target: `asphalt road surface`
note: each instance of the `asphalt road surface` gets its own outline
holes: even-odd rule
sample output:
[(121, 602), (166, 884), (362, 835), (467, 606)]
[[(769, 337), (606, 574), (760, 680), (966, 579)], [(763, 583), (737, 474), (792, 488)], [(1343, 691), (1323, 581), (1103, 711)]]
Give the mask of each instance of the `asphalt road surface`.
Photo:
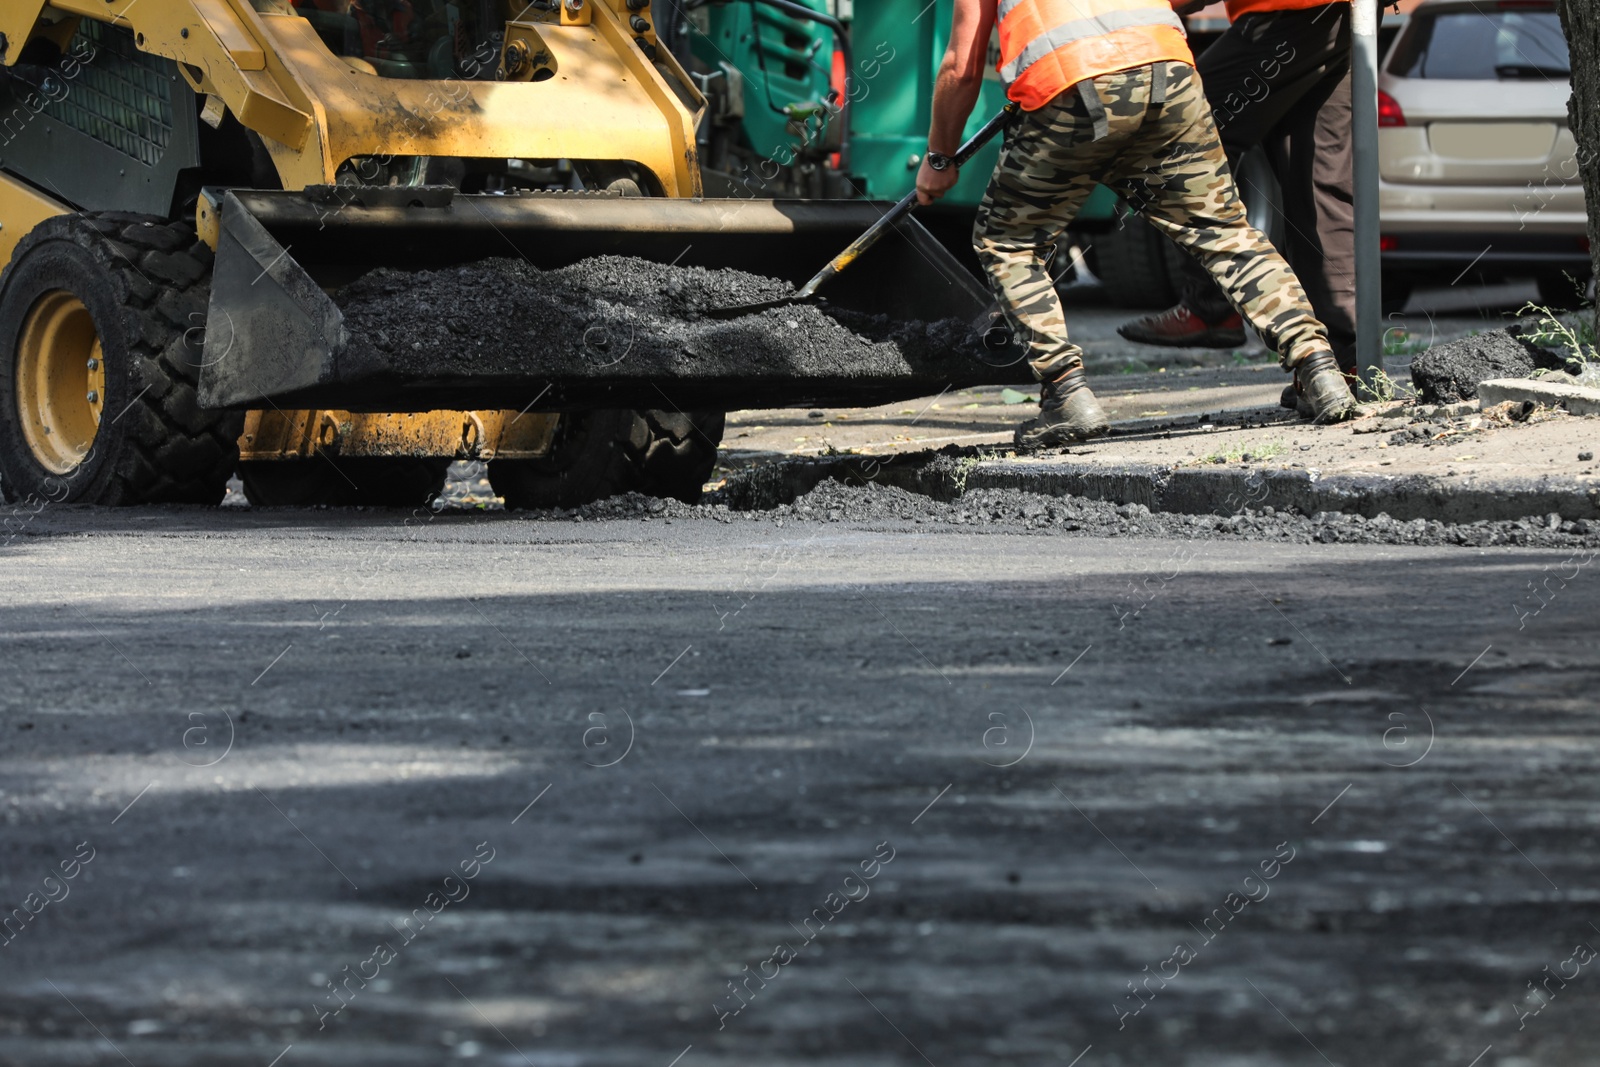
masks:
[(0, 551), (5, 676), (0, 723), (0, 1063), (8, 1065), (493, 1065), (543, 1067), (775, 1065), (1574, 1065), (1600, 1062), (1597, 866), (1596, 567), (1569, 552), (1181, 541), (901, 523), (532, 519), (511, 514), (64, 509), (33, 516)]

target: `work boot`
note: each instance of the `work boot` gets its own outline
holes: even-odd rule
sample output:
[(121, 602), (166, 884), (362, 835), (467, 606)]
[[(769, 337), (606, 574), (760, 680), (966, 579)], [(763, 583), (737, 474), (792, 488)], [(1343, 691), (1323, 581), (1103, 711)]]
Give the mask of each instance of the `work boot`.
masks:
[(1345, 376), (1331, 351), (1324, 350), (1307, 357), (1294, 368), (1294, 386), (1297, 396), (1297, 408), (1302, 416), (1320, 424), (1342, 421), (1354, 415), (1356, 402)]
[(1014, 437), (1015, 444), (1022, 448), (1039, 448), (1063, 445), (1096, 437), (1108, 432), (1109, 420), (1088, 387), (1086, 373), (1080, 368), (1066, 372), (1060, 378), (1041, 384), (1041, 413), (1038, 419), (1028, 421), (1019, 426)]
[(1216, 324), (1208, 324), (1185, 305), (1181, 303), (1165, 311), (1144, 316), (1119, 326), (1117, 332), (1126, 339), (1141, 343), (1172, 347), (1238, 348), (1246, 342), (1242, 318), (1234, 312)]
[[(1297, 411), (1302, 417), (1309, 419), (1312, 415), (1311, 408), (1305, 399), (1301, 397), (1294, 382), (1285, 386), (1280, 396), (1280, 408)], [(1353, 366), (1341, 362), (1340, 367), (1349, 386), (1353, 392), (1360, 382), (1359, 376)]]

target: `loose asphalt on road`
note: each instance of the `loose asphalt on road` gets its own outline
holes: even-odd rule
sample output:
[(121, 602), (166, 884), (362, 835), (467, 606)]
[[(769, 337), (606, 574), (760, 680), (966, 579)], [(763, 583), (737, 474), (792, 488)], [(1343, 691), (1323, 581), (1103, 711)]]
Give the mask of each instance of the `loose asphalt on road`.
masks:
[(641, 507), (614, 521), (477, 513), (47, 509), (3, 548), (6, 683), (0, 691), (0, 899), (25, 906), (0, 954), (0, 1063), (24, 1065), (389, 1065), (1106, 1064), (1592, 1064), (1600, 1054), (1600, 988), (1586, 946), (1598, 945), (1594, 569), (1588, 550), (1267, 543), (1118, 531), (888, 518), (666, 516)]

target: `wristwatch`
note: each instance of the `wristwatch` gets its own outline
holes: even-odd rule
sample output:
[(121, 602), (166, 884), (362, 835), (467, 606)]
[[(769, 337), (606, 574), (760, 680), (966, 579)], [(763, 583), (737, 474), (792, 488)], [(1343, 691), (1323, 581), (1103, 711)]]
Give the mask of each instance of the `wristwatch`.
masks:
[(953, 165), (954, 161), (951, 157), (929, 149), (925, 155), (925, 159), (930, 168), (935, 171), (943, 171)]

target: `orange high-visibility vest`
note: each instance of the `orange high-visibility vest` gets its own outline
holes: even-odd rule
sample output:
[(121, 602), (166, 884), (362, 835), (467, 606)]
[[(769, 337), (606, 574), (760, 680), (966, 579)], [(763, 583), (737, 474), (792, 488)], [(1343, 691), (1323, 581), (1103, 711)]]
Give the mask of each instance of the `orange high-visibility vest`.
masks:
[(1327, 5), (1331, 0), (1226, 0), (1227, 17), (1232, 21), (1247, 13), (1275, 11), (1300, 10)]
[(1158, 62), (1171, 61), (1193, 65), (1182, 22), (1166, 0), (999, 0), (1000, 74), (1010, 98), (1029, 111), (1043, 107), (1063, 91), (1081, 81)]

